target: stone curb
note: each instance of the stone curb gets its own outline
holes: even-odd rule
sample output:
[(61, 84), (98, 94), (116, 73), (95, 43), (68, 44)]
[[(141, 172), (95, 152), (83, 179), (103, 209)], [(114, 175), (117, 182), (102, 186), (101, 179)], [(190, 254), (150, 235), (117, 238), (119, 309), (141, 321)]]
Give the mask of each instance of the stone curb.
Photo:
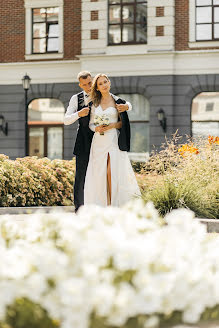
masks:
[(0, 207), (0, 215), (4, 215), (8, 214), (11, 215), (30, 214), (38, 212), (44, 213), (48, 213), (57, 209), (57, 210), (61, 210), (65, 212), (74, 212), (74, 206), (35, 206), (31, 207)]
[[(17, 215), (30, 214), (38, 212), (45, 213), (49, 213), (50, 211), (59, 210), (70, 213), (74, 213), (74, 206), (37, 206), (33, 207), (0, 207), (0, 215), (7, 215), (5, 214), (13, 215)], [(202, 218), (204, 219), (196, 219), (207, 226), (207, 232), (210, 233), (219, 233), (219, 220), (215, 219), (206, 219)]]
[(207, 226), (207, 232), (210, 233), (219, 233), (219, 219), (198, 219), (199, 221)]

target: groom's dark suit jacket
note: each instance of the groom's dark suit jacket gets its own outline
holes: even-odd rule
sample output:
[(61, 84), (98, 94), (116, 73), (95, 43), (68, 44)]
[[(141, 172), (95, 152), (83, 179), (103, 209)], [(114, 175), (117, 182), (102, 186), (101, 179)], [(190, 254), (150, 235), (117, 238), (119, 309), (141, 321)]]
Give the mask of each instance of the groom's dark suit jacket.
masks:
[[(122, 122), (122, 128), (119, 130), (120, 132), (118, 140), (119, 149), (123, 151), (130, 151), (130, 139), (131, 137), (130, 124), (127, 112), (126, 111), (119, 114), (119, 118)], [(116, 101), (117, 104), (124, 104), (127, 102), (121, 98), (118, 98)]]
[[(76, 155), (87, 154), (89, 154), (93, 136), (94, 132), (89, 129), (90, 113), (87, 116), (79, 118), (79, 126), (73, 153)], [(130, 124), (127, 112), (126, 111), (119, 114), (119, 118), (122, 122), (122, 128), (118, 130), (120, 131), (118, 141), (119, 149), (123, 151), (130, 151), (130, 139), (131, 135), (130, 130)], [(78, 110), (80, 110), (85, 107), (86, 107), (84, 103), (84, 96), (83, 92), (82, 92), (78, 94)], [(127, 102), (121, 98), (116, 99), (114, 98), (116, 104), (124, 104)], [(88, 106), (91, 108), (92, 104), (92, 102), (90, 102)]]
[[(79, 118), (79, 123), (77, 135), (74, 148), (73, 154), (78, 155), (89, 154), (92, 140), (94, 132), (89, 129), (90, 114), (90, 110), (87, 116)], [(88, 106), (85, 106), (84, 97), (84, 93), (82, 92), (78, 94), (78, 111)], [(91, 108), (92, 103), (89, 103), (89, 107)]]

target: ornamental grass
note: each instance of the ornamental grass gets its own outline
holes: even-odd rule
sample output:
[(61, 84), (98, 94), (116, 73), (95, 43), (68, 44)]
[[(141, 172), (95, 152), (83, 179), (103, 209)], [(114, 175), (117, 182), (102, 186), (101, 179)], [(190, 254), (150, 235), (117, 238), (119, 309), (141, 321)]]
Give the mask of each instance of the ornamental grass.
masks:
[(219, 137), (209, 136), (208, 138), (195, 140), (188, 139), (186, 144), (180, 144), (181, 137), (174, 135), (171, 140), (166, 140), (166, 143), (162, 145), (162, 150), (158, 153), (153, 153), (148, 163), (144, 164), (138, 179), (142, 191), (143, 199), (147, 201), (151, 200), (162, 216), (174, 209), (179, 208), (188, 208), (195, 212), (196, 216), (208, 218), (219, 218)]
[(18, 158), (15, 161), (11, 160), (7, 156), (0, 154), (0, 206), (8, 207), (23, 206), (42, 206), (65, 205), (72, 205), (73, 201), (73, 185), (75, 166), (75, 160), (68, 161), (56, 159), (51, 161), (47, 158), (28, 157)]

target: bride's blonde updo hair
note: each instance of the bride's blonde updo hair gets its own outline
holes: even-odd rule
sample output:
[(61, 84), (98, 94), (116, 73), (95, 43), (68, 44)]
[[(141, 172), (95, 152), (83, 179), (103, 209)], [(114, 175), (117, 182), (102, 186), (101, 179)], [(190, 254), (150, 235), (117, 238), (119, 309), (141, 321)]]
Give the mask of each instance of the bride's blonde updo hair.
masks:
[(91, 91), (90, 97), (91, 95), (91, 101), (93, 102), (94, 106), (98, 106), (100, 104), (102, 96), (100, 91), (98, 90), (97, 89), (97, 82), (100, 77), (104, 77), (109, 81), (110, 81), (107, 75), (105, 74), (100, 73), (98, 74), (94, 77), (92, 84)]

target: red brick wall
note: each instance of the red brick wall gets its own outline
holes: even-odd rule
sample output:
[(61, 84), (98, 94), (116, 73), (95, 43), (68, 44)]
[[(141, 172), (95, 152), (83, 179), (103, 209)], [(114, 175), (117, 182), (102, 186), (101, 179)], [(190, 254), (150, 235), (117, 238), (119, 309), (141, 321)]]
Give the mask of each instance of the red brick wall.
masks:
[[(4, 63), (11, 62), (21, 62), (25, 61), (24, 57), (25, 53), (25, 15), (24, 0), (0, 0), (0, 62)], [(78, 59), (74, 56), (81, 54), (81, 0), (64, 0), (64, 59)]]
[(25, 43), (25, 19), (24, 0), (18, 0), (17, 1), (11, 0), (3, 1), (5, 0), (0, 0), (0, 62), (17, 62), (24, 61)]
[(215, 47), (203, 48), (200, 47), (196, 48), (189, 48), (189, 44), (188, 46), (189, 40), (189, 0), (175, 0), (175, 50), (179, 51), (182, 50), (196, 50), (201, 49), (205, 50), (210, 49), (219, 49), (219, 47)]
[(64, 59), (78, 59), (74, 56), (81, 54), (81, 0), (65, 0), (64, 3)]
[(190, 48), (188, 48), (189, 34), (189, 0), (176, 0), (175, 3), (175, 49), (178, 50), (186, 50)]

